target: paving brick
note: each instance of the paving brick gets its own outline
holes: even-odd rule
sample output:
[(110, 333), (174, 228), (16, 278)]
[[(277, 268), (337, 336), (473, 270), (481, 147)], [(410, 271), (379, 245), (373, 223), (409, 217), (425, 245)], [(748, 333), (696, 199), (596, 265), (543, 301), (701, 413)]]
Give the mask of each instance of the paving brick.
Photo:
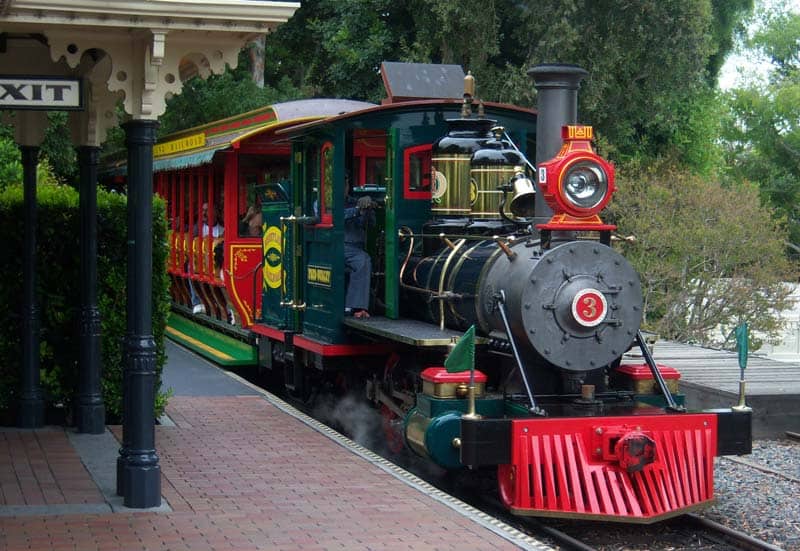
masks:
[[(175, 396), (166, 410), (176, 427), (157, 426), (156, 441), (162, 476), (162, 494), (173, 510), (169, 513), (154, 513), (0, 517), (0, 549), (166, 550), (243, 550), (424, 549), (436, 550), (491, 549), (515, 549), (514, 545), (440, 503), (429, 498), (278, 409), (259, 396), (193, 397)], [(0, 475), (0, 505), (8, 505), (37, 493), (48, 504), (57, 503), (60, 494), (65, 504), (102, 503), (102, 496), (80, 461), (63, 430), (0, 432), (0, 464), (13, 467), (14, 477)], [(121, 438), (121, 427), (111, 427), (112, 433)]]

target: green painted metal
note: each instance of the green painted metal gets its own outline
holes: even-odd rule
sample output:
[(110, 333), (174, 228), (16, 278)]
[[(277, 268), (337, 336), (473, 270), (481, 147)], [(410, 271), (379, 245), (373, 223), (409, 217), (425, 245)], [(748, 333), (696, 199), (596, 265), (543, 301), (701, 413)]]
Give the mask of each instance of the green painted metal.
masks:
[(737, 345), (738, 359), (739, 366), (742, 371), (747, 367), (748, 353), (748, 340), (749, 342), (748, 333), (748, 323), (744, 322), (735, 329), (735, 333)]
[[(292, 193), (292, 212), (295, 216), (310, 215), (315, 214), (310, 206), (303, 208), (308, 194), (306, 190), (306, 172), (308, 168), (305, 162), (307, 157), (306, 146), (301, 143), (293, 143), (292, 150), (291, 176), (293, 184)], [(305, 256), (302, 242), (304, 230), (304, 226), (298, 226), (293, 233), (291, 247), (287, 246), (286, 250), (292, 253), (286, 255), (292, 261), (291, 278), (286, 278), (286, 289), (291, 291), (297, 302), (302, 303), (306, 300), (302, 283), (300, 279), (305, 270)], [(287, 317), (288, 329), (294, 332), (299, 332), (301, 328), (301, 318), (302, 314), (300, 310), (292, 310), (285, 307)]]
[[(404, 419), (404, 433), (424, 431), (424, 449), (433, 461), (446, 468), (457, 468), (461, 466), (459, 449), (453, 446), (453, 440), (460, 435), (462, 415), (468, 411), (469, 405), (467, 399), (443, 399), (417, 393), (417, 405), (408, 412)], [(501, 418), (504, 411), (504, 400), (500, 398), (482, 398), (476, 400), (476, 412), (487, 418)]]
[(249, 366), (257, 364), (257, 351), (256, 347), (218, 332), (210, 328), (194, 322), (172, 311), (168, 321), (167, 336), (171, 339), (194, 351), (200, 355), (220, 365), (227, 366)]
[(461, 421), (462, 412), (450, 411), (431, 419), (426, 431), (424, 441), (426, 450), (434, 462), (443, 467), (452, 469), (461, 467), (460, 456), (460, 450), (453, 445), (454, 438), (460, 437)]
[(290, 299), (286, 283), (292, 281), (293, 276), (294, 260), (292, 253), (294, 246), (294, 229), (292, 224), (287, 224), (281, 219), (289, 216), (289, 204), (285, 201), (262, 202), (262, 215), (264, 224), (266, 228), (263, 241), (263, 260), (262, 271), (264, 275), (262, 286), (262, 318), (265, 323), (282, 329), (287, 327), (289, 321), (287, 309), (281, 302)]
[[(304, 265), (300, 276), (300, 286), (304, 289), (306, 306), (302, 316), (302, 333), (313, 339), (329, 343), (344, 341), (341, 322), (344, 312), (344, 290), (345, 284), (344, 261), (344, 216), (345, 128), (338, 127), (331, 129), (326, 127), (325, 131), (312, 139), (306, 152), (306, 180), (304, 186), (307, 196), (306, 209), (319, 210), (317, 199), (321, 173), (320, 152), (325, 143), (332, 143), (333, 187), (329, 196), (332, 201), (333, 225), (322, 224), (304, 229), (303, 242)], [(327, 274), (327, 282), (309, 279), (309, 270)]]
[(398, 188), (402, 194), (403, 168), (403, 163), (395, 162), (398, 149), (398, 129), (393, 128), (389, 130), (387, 138), (387, 172), (390, 176), (386, 183), (385, 248), (384, 285), (385, 317), (396, 320), (399, 316), (399, 263), (397, 245), (397, 222), (395, 206), (399, 203)]

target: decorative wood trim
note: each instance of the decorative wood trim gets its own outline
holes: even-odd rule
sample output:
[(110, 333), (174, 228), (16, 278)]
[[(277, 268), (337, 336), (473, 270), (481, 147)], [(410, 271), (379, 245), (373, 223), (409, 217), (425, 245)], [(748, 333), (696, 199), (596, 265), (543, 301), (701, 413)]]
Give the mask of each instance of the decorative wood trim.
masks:
[(167, 29), (201, 30), (206, 31), (238, 31), (266, 33), (290, 18), (301, 3), (255, 0), (218, 0), (214, 1), (196, 0), (103, 1), (99, 0), (14, 0), (3, 6), (5, 13), (0, 12), (4, 21), (11, 23), (32, 23), (38, 26), (49, 24), (67, 25), (71, 27), (81, 26), (138, 28), (142, 29), (156, 26)]
[[(256, 0), (158, 0), (109, 2), (97, 0), (15, 0), (1, 6), (0, 21), (5, 32), (32, 36), (46, 36), (52, 68), (46, 74), (75, 76), (75, 72), (63, 67), (62, 60), (81, 76), (93, 69), (86, 66), (86, 52), (97, 49), (110, 58), (110, 69), (102, 81), (92, 80), (96, 112), (89, 116), (89, 124), (102, 124), (96, 131), (89, 131), (84, 139), (95, 144), (104, 137), (105, 127), (116, 122), (103, 120), (109, 117), (108, 105), (112, 99), (103, 97), (102, 87), (113, 94), (119, 92), (124, 93), (124, 109), (135, 119), (155, 119), (164, 112), (166, 95), (181, 93), (185, 74), (198, 74), (204, 78), (213, 73), (221, 73), (227, 65), (236, 66), (240, 49), (254, 37), (268, 33), (293, 15), (300, 3)], [(46, 62), (46, 56), (41, 54), (35, 62)]]

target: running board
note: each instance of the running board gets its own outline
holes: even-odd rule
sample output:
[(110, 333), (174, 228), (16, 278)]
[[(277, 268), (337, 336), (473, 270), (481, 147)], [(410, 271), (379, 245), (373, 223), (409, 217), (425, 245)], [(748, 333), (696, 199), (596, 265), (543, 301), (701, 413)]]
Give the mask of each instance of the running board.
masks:
[[(396, 320), (380, 316), (372, 316), (368, 318), (356, 318), (348, 317), (344, 318), (344, 325), (363, 333), (380, 337), (392, 341), (418, 347), (437, 347), (448, 346), (462, 336), (463, 332), (447, 329), (441, 329), (435, 325), (419, 321), (406, 319)], [(476, 339), (476, 344), (482, 344), (484, 339)]]
[(231, 337), (222, 334), (210, 328), (192, 321), (171, 311), (166, 330), (167, 337), (217, 364), (228, 367), (237, 366), (257, 366), (257, 351), (256, 347)]

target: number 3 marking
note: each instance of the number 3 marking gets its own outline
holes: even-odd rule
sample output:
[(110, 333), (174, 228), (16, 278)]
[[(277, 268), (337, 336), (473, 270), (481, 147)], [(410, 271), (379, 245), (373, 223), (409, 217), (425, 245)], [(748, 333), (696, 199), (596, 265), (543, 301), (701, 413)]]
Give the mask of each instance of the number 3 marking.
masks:
[(597, 301), (594, 297), (590, 296), (583, 297), (583, 303), (586, 308), (582, 313), (585, 318), (592, 320), (597, 316)]
[(583, 327), (593, 327), (598, 325), (603, 322), (607, 312), (607, 303), (603, 294), (598, 290), (591, 288), (587, 288), (578, 292), (573, 298), (571, 305), (571, 312), (574, 320)]

